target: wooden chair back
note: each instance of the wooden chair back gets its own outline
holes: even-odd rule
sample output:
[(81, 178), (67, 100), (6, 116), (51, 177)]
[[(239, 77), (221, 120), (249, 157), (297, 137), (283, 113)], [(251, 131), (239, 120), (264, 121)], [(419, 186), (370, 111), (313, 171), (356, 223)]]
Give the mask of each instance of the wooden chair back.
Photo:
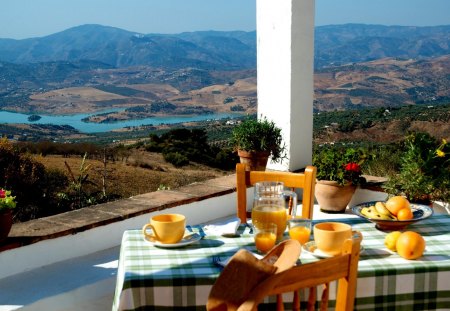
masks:
[(312, 219), (314, 200), (314, 192), (316, 180), (316, 167), (308, 165), (303, 173), (299, 173), (275, 171), (247, 171), (245, 164), (238, 163), (236, 167), (237, 206), (237, 215), (240, 219), (242, 223), (245, 223), (250, 216), (247, 213), (247, 187), (252, 186), (257, 182), (268, 181), (272, 181), (283, 182), (286, 187), (297, 189), (303, 189), (302, 204), (302, 212), (301, 216), (304, 218)]
[[(339, 311), (346, 310), (353, 310), (356, 290), (357, 272), (360, 249), (360, 240), (357, 239), (345, 241), (343, 254), (330, 258), (307, 264), (299, 265), (267, 278), (252, 290), (247, 297), (246, 301), (239, 306), (238, 311), (252, 311), (257, 310), (257, 306), (262, 302), (265, 297), (273, 295), (281, 296), (283, 293), (294, 292), (298, 293), (299, 289), (309, 289), (309, 295), (307, 303), (307, 310), (315, 310), (317, 286), (322, 286), (323, 290), (320, 302), (320, 310), (328, 310), (329, 288), (330, 282), (337, 281), (337, 288), (336, 305), (335, 310)], [(300, 302), (296, 294), (292, 306), (292, 310), (300, 310)], [(277, 300), (277, 306), (276, 310), (280, 311), (284, 310), (284, 306), (281, 300)]]

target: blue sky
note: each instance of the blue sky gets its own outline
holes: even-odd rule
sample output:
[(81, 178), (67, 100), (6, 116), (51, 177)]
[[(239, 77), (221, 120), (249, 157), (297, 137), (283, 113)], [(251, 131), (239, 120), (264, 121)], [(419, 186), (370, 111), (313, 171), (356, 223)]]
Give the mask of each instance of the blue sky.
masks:
[[(92, 23), (112, 26), (142, 33), (177, 33), (185, 31), (210, 30), (239, 30), (250, 31), (256, 29), (256, 0), (0, 0), (0, 38), (9, 38), (20, 39), (48, 35), (77, 25)], [(417, 26), (446, 25), (450, 24), (450, 0), (316, 0), (316, 25), (355, 23), (394, 25), (410, 25)]]

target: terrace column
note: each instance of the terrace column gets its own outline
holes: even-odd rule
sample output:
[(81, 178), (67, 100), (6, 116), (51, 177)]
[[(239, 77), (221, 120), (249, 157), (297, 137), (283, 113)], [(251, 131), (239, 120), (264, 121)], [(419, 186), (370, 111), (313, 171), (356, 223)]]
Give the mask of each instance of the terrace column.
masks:
[(280, 164), (268, 163), (268, 169), (295, 171), (312, 163), (313, 113), (313, 98), (314, 26), (315, 0), (257, 0), (257, 82), (258, 104), (258, 118), (265, 116), (276, 123), (281, 129), (287, 148), (287, 158)]

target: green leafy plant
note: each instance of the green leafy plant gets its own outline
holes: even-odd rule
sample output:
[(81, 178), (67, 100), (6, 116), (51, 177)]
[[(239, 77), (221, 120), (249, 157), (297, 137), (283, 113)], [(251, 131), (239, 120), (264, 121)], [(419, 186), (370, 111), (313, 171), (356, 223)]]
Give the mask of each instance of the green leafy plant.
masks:
[(256, 152), (265, 151), (270, 153), (271, 160), (274, 162), (281, 162), (286, 156), (286, 150), (281, 133), (281, 129), (277, 127), (273, 121), (269, 121), (266, 117), (259, 119), (249, 117), (233, 128), (230, 143), (237, 150), (241, 150), (249, 152)]
[(366, 182), (362, 175), (362, 170), (361, 166), (368, 156), (365, 150), (361, 148), (356, 149), (354, 148), (341, 148), (330, 145), (326, 145), (324, 146), (319, 146), (314, 149), (312, 163), (317, 169), (317, 180), (323, 180), (336, 181), (338, 184), (343, 185), (349, 182), (356, 185)]
[(449, 144), (445, 139), (439, 140), (426, 133), (411, 133), (405, 138), (403, 146), (404, 148), (400, 161), (400, 165), (398, 173), (391, 175), (384, 186), (385, 191), (392, 195), (405, 195), (411, 202), (427, 203), (433, 200), (441, 200), (447, 202), (450, 200), (450, 167)]
[(0, 212), (7, 209), (12, 209), (16, 207), (16, 205), (15, 196), (13, 196), (11, 195), (11, 191), (1, 188), (0, 191)]

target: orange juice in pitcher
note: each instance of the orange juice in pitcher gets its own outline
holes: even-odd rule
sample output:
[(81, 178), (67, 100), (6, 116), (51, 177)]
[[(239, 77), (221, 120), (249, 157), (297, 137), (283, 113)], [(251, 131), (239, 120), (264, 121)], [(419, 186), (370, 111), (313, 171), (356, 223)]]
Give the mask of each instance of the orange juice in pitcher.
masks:
[(251, 216), (253, 225), (256, 227), (272, 223), (277, 226), (277, 240), (280, 240), (282, 237), (287, 225), (287, 215), (285, 207), (281, 205), (257, 205), (253, 207)]

